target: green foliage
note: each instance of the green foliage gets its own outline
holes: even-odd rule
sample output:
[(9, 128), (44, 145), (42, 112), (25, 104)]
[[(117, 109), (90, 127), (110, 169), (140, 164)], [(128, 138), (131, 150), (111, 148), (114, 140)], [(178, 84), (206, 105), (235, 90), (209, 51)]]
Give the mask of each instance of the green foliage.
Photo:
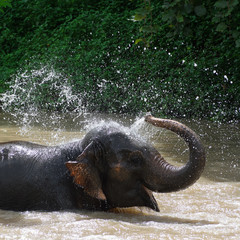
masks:
[(1, 13), (5, 12), (3, 10), (3, 8), (10, 7), (12, 6), (11, 3), (12, 0), (0, 0), (0, 13)]
[(140, 32), (144, 34), (143, 35), (141, 38), (136, 39), (135, 44), (139, 44), (137, 43), (142, 42), (146, 45), (145, 46), (149, 47), (154, 33), (156, 33), (158, 30), (158, 25), (153, 25), (152, 12), (153, 9), (150, 0), (146, 1), (141, 1), (143, 2), (142, 6), (136, 9), (134, 15), (133, 15), (131, 20), (134, 22), (137, 21), (144, 21), (144, 23), (139, 29)]
[[(137, 1), (121, 0), (109, 1), (83, 0), (79, 1), (73, 0), (64, 1), (56, 0), (51, 1), (41, 0), (20, 0), (12, 2), (13, 7), (0, 16), (0, 90), (4, 93), (8, 88), (8, 83), (18, 71), (23, 72), (39, 68), (45, 65), (50, 65), (71, 85), (74, 96), (81, 96), (82, 104), (90, 111), (131, 113), (136, 114), (142, 111), (150, 111), (156, 114), (178, 117), (202, 117), (210, 119), (224, 121), (240, 119), (240, 111), (239, 107), (240, 97), (240, 36), (239, 32), (240, 12), (238, 0), (224, 1), (209, 1), (205, 2), (176, 0), (172, 1)], [(38, 105), (44, 108), (54, 110), (54, 102), (60, 101), (56, 94), (49, 93), (52, 83), (46, 82), (40, 89), (41, 94), (34, 96)], [(41, 81), (31, 76), (28, 81)], [(59, 106), (56, 110), (63, 110)]]
[(231, 37), (235, 42), (235, 46), (239, 47), (240, 36), (239, 21), (239, 11), (240, 7), (239, 0), (223, 0), (202, 2), (198, 1), (188, 1), (178, 0), (170, 1), (166, 0), (162, 6), (162, 21), (166, 23), (170, 28), (175, 35), (183, 32), (186, 37), (191, 37), (196, 31), (196, 29), (199, 30), (198, 26), (203, 27), (205, 23), (208, 28), (209, 35), (211, 34), (210, 30), (223, 33), (222, 38)]

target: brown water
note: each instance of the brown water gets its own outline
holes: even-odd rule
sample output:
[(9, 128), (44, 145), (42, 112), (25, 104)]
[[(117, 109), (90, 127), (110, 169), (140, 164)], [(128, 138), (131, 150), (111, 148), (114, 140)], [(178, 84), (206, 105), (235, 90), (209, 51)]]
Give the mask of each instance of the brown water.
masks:
[[(160, 214), (146, 209), (133, 208), (112, 213), (82, 211), (68, 212), (22, 212), (0, 211), (0, 239), (102, 239), (217, 239), (240, 239), (240, 125), (222, 125), (201, 121), (183, 121), (199, 134), (205, 145), (207, 153), (207, 164), (203, 175), (199, 181), (191, 187), (183, 191), (166, 194), (154, 194), (160, 207)], [(24, 140), (53, 145), (80, 139), (86, 132), (88, 128), (82, 128), (86, 119), (75, 128), (71, 126), (55, 131), (37, 126), (27, 129), (9, 123), (3, 114), (0, 117), (0, 142), (12, 140)], [(101, 121), (101, 124), (109, 124), (109, 119), (115, 119), (128, 127), (130, 131), (135, 131), (147, 138), (149, 138), (166, 159), (178, 165), (186, 161), (188, 154), (187, 147), (180, 138), (168, 131), (155, 128), (145, 123), (141, 120), (136, 121), (132, 117), (126, 118), (108, 116), (107, 122)], [(95, 124), (101, 120), (94, 119)]]

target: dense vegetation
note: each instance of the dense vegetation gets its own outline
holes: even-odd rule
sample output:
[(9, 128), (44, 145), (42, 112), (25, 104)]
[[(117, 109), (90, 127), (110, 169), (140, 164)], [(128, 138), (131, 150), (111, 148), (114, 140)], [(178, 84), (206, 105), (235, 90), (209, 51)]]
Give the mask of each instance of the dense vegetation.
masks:
[[(5, 7), (0, 15), (0, 92), (7, 92), (14, 75), (49, 65), (59, 72), (70, 83), (75, 94), (82, 96), (82, 104), (90, 111), (130, 113), (138, 113), (142, 111), (150, 111), (156, 114), (177, 117), (197, 117), (223, 121), (240, 120), (240, 4), (238, 0), (198, 1), (185, 1), (181, 0), (167, 1), (153, 0), (149, 1), (125, 0), (50, 0), (12, 0), (12, 7)], [(38, 105), (53, 110), (50, 103), (45, 105), (46, 101), (56, 102), (60, 100), (57, 94), (52, 94), (49, 101), (49, 94), (51, 88), (47, 83), (42, 87), (41, 92), (35, 100)], [(32, 77), (29, 81), (40, 81)]]

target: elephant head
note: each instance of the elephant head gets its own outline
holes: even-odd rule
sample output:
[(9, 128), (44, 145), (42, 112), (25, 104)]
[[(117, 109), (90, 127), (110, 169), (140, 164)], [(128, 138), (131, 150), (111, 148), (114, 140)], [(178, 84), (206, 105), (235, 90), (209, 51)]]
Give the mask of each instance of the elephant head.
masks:
[(104, 203), (104, 209), (109, 209), (119, 207), (143, 206), (148, 207), (156, 211), (160, 211), (152, 192), (169, 192), (181, 190), (193, 184), (200, 176), (204, 168), (205, 162), (205, 156), (204, 149), (197, 135), (189, 128), (179, 122), (165, 119), (158, 119), (148, 115), (145, 120), (153, 125), (171, 130), (179, 135), (188, 143), (190, 151), (189, 161), (182, 167), (176, 167), (168, 163), (164, 159), (156, 149), (142, 140), (128, 134), (124, 133), (113, 127), (108, 127), (97, 128), (89, 132), (82, 141), (83, 153), (73, 162), (67, 162), (66, 165), (74, 179), (75, 184), (81, 187), (86, 194), (92, 198)]

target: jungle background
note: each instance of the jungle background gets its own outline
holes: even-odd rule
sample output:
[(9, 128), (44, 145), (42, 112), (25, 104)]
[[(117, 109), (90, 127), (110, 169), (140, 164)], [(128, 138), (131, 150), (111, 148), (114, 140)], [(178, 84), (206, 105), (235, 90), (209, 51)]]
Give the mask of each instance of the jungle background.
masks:
[[(4, 94), (9, 88), (16, 76), (39, 69), (43, 66), (50, 66), (57, 72), (70, 84), (75, 95), (81, 96), (81, 103), (89, 112), (126, 113), (137, 114), (141, 112), (151, 112), (156, 115), (171, 117), (209, 119), (215, 121), (240, 121), (240, 4), (238, 0), (220, 0), (216, 1), (180, 0), (167, 1), (153, 0), (42, 0), (0, 0), (0, 93)], [(47, 82), (38, 86), (37, 93), (32, 101), (46, 111), (62, 111), (60, 104), (56, 110), (54, 102), (63, 101), (51, 88), (50, 83)], [(35, 82), (37, 87), (39, 76), (33, 76), (28, 80)], [(74, 105), (68, 105), (69, 110), (74, 109)]]

